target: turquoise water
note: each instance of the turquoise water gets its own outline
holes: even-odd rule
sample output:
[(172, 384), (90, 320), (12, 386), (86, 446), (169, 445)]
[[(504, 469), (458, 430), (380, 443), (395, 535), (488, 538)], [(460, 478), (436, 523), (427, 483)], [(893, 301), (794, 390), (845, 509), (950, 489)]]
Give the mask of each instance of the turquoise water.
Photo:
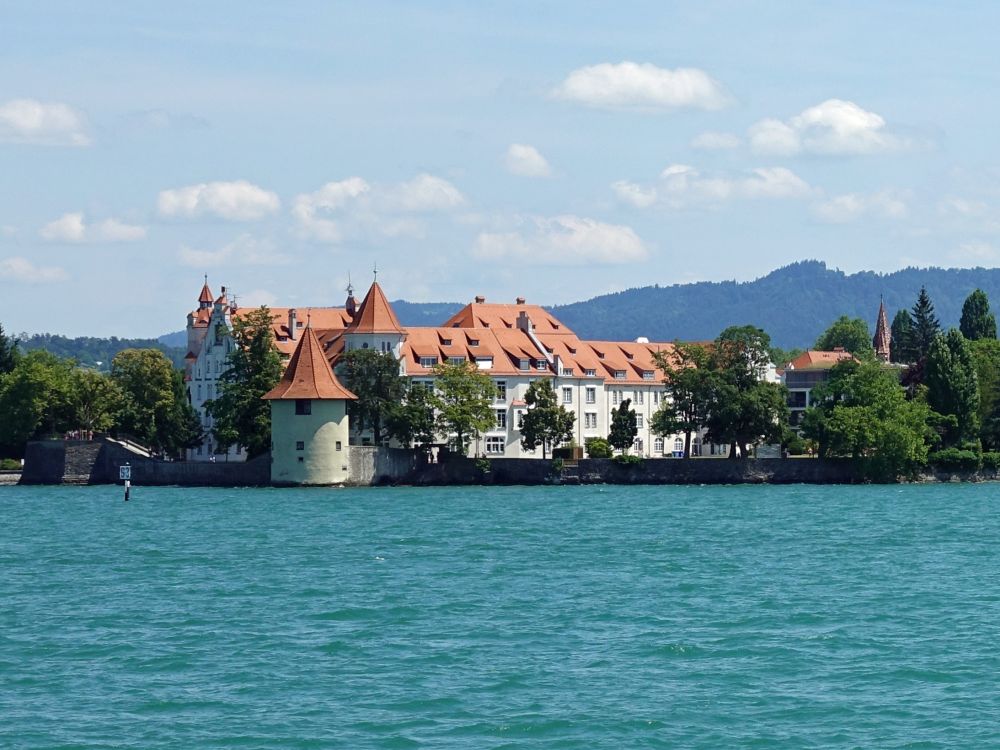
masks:
[(328, 490), (199, 490), (141, 487), (123, 504), (120, 488), (0, 488), (0, 748), (606, 748), (1000, 747), (1000, 486), (895, 487), (485, 488)]

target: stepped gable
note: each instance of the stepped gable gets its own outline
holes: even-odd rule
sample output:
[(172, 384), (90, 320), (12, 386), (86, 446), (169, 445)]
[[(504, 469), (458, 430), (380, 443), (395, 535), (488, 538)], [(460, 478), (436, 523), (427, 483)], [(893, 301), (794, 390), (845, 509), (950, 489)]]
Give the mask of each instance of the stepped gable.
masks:
[(880, 302), (875, 334), (873, 340), (873, 346), (875, 350), (877, 358), (881, 361), (888, 362), (890, 358), (891, 330), (883, 298)]
[(360, 333), (391, 333), (404, 334), (405, 330), (401, 325), (395, 313), (380, 286), (376, 280), (372, 285), (353, 318), (345, 333), (351, 334)]
[(262, 397), (267, 400), (284, 399), (356, 399), (356, 396), (340, 384), (328, 363), (321, 344), (311, 326), (307, 326), (289, 363), (281, 380), (272, 390)]

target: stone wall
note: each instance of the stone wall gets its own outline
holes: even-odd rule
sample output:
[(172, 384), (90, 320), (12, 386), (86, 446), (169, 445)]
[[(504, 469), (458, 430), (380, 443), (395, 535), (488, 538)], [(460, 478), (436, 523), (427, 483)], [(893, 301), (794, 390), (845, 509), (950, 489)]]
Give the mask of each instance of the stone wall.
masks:
[(427, 464), (426, 454), (417, 451), (371, 446), (350, 446), (348, 458), (349, 464), (349, 484), (357, 486), (388, 484), (396, 483), (421, 471)]
[(118, 443), (102, 439), (92, 441), (66, 441), (58, 440), (29, 442), (26, 448), (25, 463), (21, 478), (21, 484), (105, 484), (118, 482), (119, 467), (127, 463), (131, 466), (133, 485), (223, 486), (267, 486), (270, 482), (270, 455), (265, 455), (247, 462), (172, 462), (149, 458), (132, 452)]

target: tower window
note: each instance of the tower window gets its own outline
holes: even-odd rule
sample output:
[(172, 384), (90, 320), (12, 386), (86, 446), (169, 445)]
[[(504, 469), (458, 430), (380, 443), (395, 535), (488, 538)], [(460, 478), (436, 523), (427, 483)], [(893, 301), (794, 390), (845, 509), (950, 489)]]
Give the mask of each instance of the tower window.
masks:
[(311, 400), (307, 399), (297, 399), (295, 402), (295, 415), (311, 415)]

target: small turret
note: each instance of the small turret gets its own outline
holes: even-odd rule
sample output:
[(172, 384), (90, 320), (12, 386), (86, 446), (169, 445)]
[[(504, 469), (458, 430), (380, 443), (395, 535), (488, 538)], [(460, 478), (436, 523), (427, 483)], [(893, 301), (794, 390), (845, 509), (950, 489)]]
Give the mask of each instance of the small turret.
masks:
[(204, 276), (204, 284), (198, 299), (199, 303), (199, 309), (204, 309), (212, 307), (214, 297), (207, 283), (207, 275)]
[(345, 309), (348, 315), (353, 321), (357, 310), (357, 302), (353, 293), (353, 287), (349, 279), (349, 282), (346, 290), (348, 294), (345, 304)]

